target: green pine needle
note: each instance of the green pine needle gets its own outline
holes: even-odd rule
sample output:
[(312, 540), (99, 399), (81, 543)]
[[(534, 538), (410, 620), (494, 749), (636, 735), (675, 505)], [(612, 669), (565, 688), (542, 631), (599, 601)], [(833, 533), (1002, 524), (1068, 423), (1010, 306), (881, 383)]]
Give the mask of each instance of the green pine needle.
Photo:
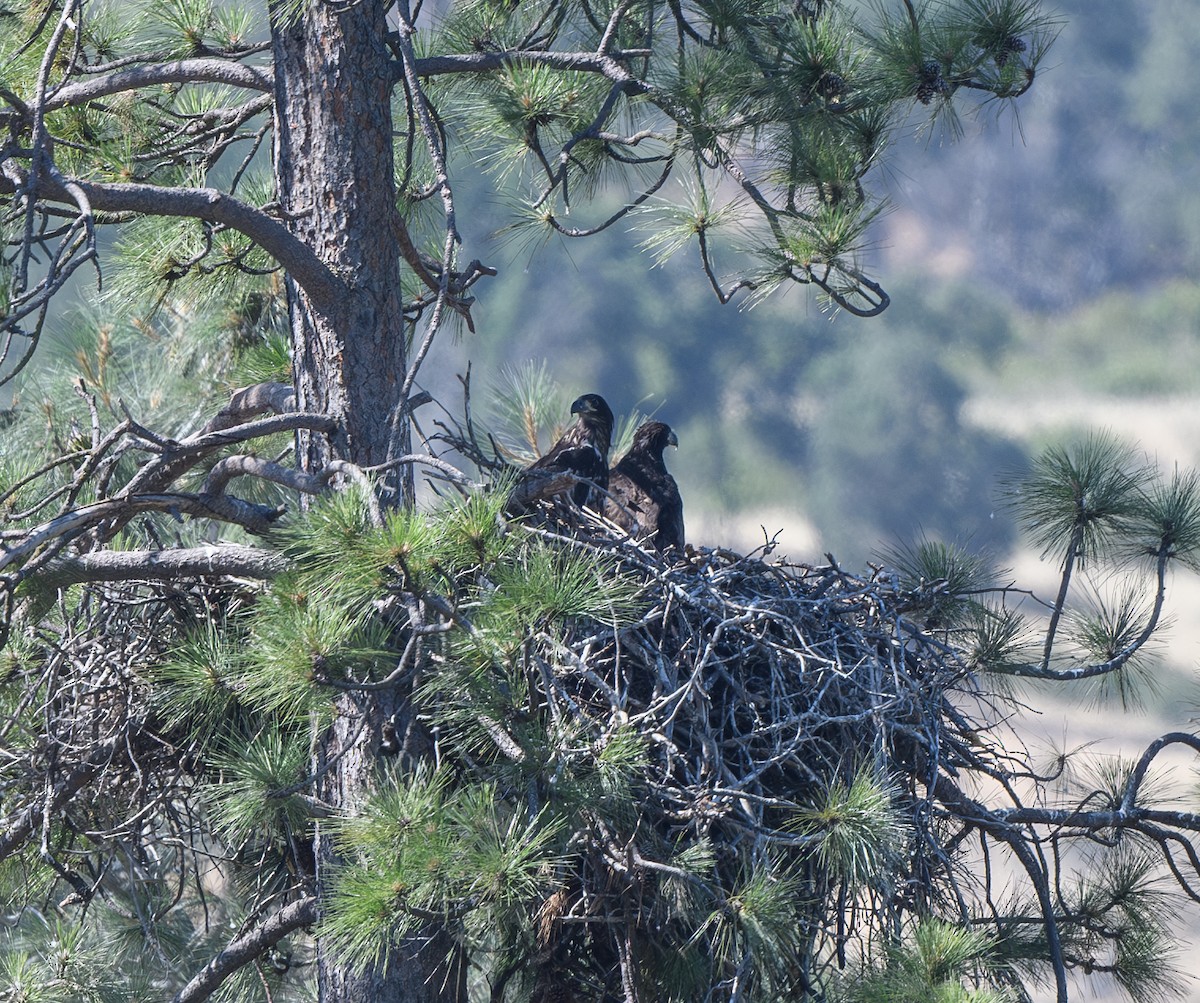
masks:
[(1118, 940), (1112, 975), (1132, 1000), (1142, 1003), (1173, 1003), (1185, 997), (1191, 991), (1194, 981), (1190, 974), (1190, 964), (1186, 967), (1181, 966), (1179, 941), (1171, 932), (1159, 926), (1138, 928), (1129, 932)]
[[(1082, 650), (1088, 659), (1097, 663), (1109, 662), (1129, 651), (1144, 632), (1151, 612), (1151, 603), (1138, 582), (1126, 583), (1110, 600), (1096, 592), (1091, 599), (1091, 608), (1074, 612), (1070, 618), (1070, 637)], [(1084, 680), (1092, 698), (1098, 705), (1117, 698), (1124, 709), (1138, 708), (1160, 691), (1161, 685), (1155, 672), (1156, 662), (1153, 651), (1144, 644), (1116, 670)]]
[(207, 50), (206, 41), (214, 21), (214, 6), (211, 0), (156, 0), (149, 7), (148, 15), (153, 25), (153, 33), (168, 45), (172, 54), (181, 57), (197, 55)]
[(355, 861), (337, 874), (331, 893), (331, 906), (323, 925), (335, 951), (353, 963), (377, 962), (387, 956), (392, 938), (424, 922), (416, 917), (443, 914), (464, 902), (472, 903), (470, 922), (484, 928), (530, 921), (529, 905), (542, 897), (561, 866), (562, 823), (542, 813), (528, 821), (523, 813), (510, 813), (494, 784), (452, 789), (449, 771), (420, 769), (410, 777), (393, 776), (366, 802), (361, 815), (336, 822), (339, 848)]
[(356, 816), (334, 820), (332, 824), (341, 852), (349, 854), (364, 854), (374, 859), (400, 856), (406, 847), (436, 842), (444, 830), (445, 805), (450, 795), (453, 777), (447, 768), (434, 769), (420, 764), (411, 774), (387, 776)]
[(236, 51), (246, 48), (253, 41), (257, 27), (257, 19), (249, 8), (223, 4), (215, 10), (212, 28), (212, 35), (220, 48), (229, 51)]
[(1168, 481), (1155, 483), (1146, 488), (1137, 513), (1146, 522), (1148, 534), (1154, 534), (1145, 546), (1145, 552), (1153, 556), (1163, 555), (1179, 561), (1193, 570), (1200, 570), (1200, 474), (1195, 470), (1182, 471), (1177, 467)]
[(539, 443), (553, 441), (563, 431), (567, 408), (562, 390), (551, 375), (544, 359), (536, 363), (531, 360), (517, 367), (503, 366), (488, 395), (488, 420), (503, 444), (510, 447), (516, 460), (523, 465), (535, 459), (541, 454)]
[(1005, 607), (996, 608), (982, 605), (975, 605), (966, 619), (965, 628), (958, 636), (968, 665), (976, 669), (1001, 675), (1013, 667), (1027, 663), (1030, 647), (1036, 637), (1022, 613)]
[[(960, 545), (937, 540), (922, 540), (915, 543), (897, 545), (882, 552), (883, 561), (897, 570), (902, 589), (913, 594), (923, 614), (941, 627), (957, 626), (965, 620), (973, 619), (979, 606), (978, 594), (996, 588), (1001, 573), (995, 569), (989, 555), (970, 552)], [(935, 586), (927, 598), (923, 593), (931, 584)]]
[[(1136, 765), (1136, 760), (1120, 755), (1094, 757), (1077, 764), (1068, 788), (1069, 792), (1078, 800), (1088, 802), (1088, 807), (1095, 807), (1100, 810), (1113, 810), (1122, 803), (1130, 777)], [(1138, 792), (1136, 805), (1164, 805), (1172, 799), (1170, 778), (1162, 772), (1152, 769), (1143, 779)]]
[(542, 745), (544, 762), (530, 765), (532, 769), (555, 775), (554, 801), (584, 824), (598, 816), (604, 818), (607, 824), (623, 831), (636, 826), (643, 790), (642, 782), (647, 766), (648, 753), (646, 739), (630, 727), (620, 727), (599, 740), (588, 742), (569, 724), (550, 728), (547, 733), (538, 729), (530, 729), (545, 735), (544, 742), (538, 743), (539, 734), (531, 736), (529, 745)]
[(250, 386), (261, 383), (272, 382), (290, 383), (292, 379), (292, 365), (289, 341), (286, 335), (278, 331), (267, 331), (239, 354), (229, 377), (230, 384), (236, 387)]
[(817, 862), (834, 880), (844, 880), (853, 886), (867, 886), (879, 881), (888, 871), (894, 856), (903, 846), (906, 828), (901, 815), (894, 805), (894, 792), (890, 783), (877, 777), (871, 769), (863, 767), (849, 784), (839, 779), (828, 784), (823, 802), (795, 810), (789, 828), (812, 839)]
[(1088, 958), (1095, 970), (1107, 972), (1133, 999), (1162, 1003), (1183, 996), (1187, 984), (1178, 965), (1177, 941), (1167, 922), (1172, 915), (1170, 887), (1166, 886), (1158, 849), (1120, 842), (1110, 851), (1094, 857), (1074, 888), (1066, 889), (1067, 922), (1061, 924), (1069, 952)]
[(1006, 485), (1007, 498), (1033, 542), (1044, 554), (1071, 554), (1082, 562), (1111, 551), (1116, 543), (1136, 527), (1135, 517), (1142, 511), (1142, 492), (1153, 475), (1148, 463), (1109, 432), (1094, 432), (1078, 443), (1066, 447), (1052, 446), (1034, 459), (1031, 472), (1019, 482)]
[(428, 577), (437, 552), (437, 530), (427, 516), (414, 510), (399, 510), (388, 512), (381, 526), (376, 524), (366, 487), (348, 484), (345, 489), (325, 495), (299, 519), (277, 530), (276, 538), (295, 567), (288, 587), (305, 596), (319, 595), (351, 611), (365, 614), (372, 604), (384, 596), (388, 583), (397, 582), (408, 589), (419, 589)]
[[(426, 556), (426, 566), (431, 571), (441, 568), (456, 575), (487, 570), (495, 563), (504, 560), (517, 544), (516, 538), (508, 532), (503, 514), (511, 488), (511, 479), (501, 477), (485, 491), (477, 491), (450, 501), (435, 515), (436, 547)], [(411, 558), (406, 558), (405, 566), (411, 570), (416, 565)]]
[(798, 913), (801, 901), (800, 882), (764, 858), (747, 867), (742, 880), (735, 885), (709, 916), (697, 935), (704, 937), (711, 946), (711, 955), (716, 972), (729, 972), (750, 961), (758, 972), (770, 978), (772, 974), (781, 974), (789, 958), (793, 956), (799, 937)]
[(730, 199), (719, 204), (714, 203), (707, 186), (691, 181), (679, 182), (676, 196), (669, 198), (651, 198), (635, 212), (636, 227), (648, 234), (638, 245), (652, 255), (654, 266), (661, 267), (679, 251), (689, 246), (703, 234), (707, 240), (727, 229), (737, 233), (741, 230), (740, 220), (745, 208), (743, 200), (739, 198)]
[(237, 689), (243, 655), (242, 640), (237, 629), (231, 625), (208, 622), (174, 646), (170, 658), (151, 669), (153, 704), (170, 726), (185, 727), (194, 739), (203, 741), (222, 732), (221, 725), (231, 717), (238, 703)]
[(930, 919), (918, 924), (913, 933), (910, 950), (900, 953), (900, 967), (909, 969), (920, 976), (921, 980), (932, 987), (944, 982), (960, 978), (972, 971), (973, 966), (987, 961), (991, 952), (990, 940), (985, 932)]
[(318, 934), (326, 950), (345, 965), (358, 971), (386, 965), (400, 939), (420, 928), (425, 921), (403, 908), (406, 902), (415, 902), (417, 890), (409, 885), (397, 864), (372, 861), (350, 863), (334, 875), (330, 883), (326, 910), (322, 916)]
[(272, 725), (247, 742), (229, 746), (213, 758), (213, 765), (220, 777), (206, 788), (206, 798), (215, 827), (232, 846), (256, 836), (274, 841), (283, 840), (290, 834), (304, 834), (310, 817), (306, 802), (297, 789), (309, 772), (310, 758), (307, 729), (290, 732)]
[(846, 981), (839, 996), (842, 1003), (957, 1003), (1016, 1003), (1017, 997), (1000, 985), (991, 984), (999, 959), (993, 943), (983, 932), (930, 917), (918, 922), (901, 943), (889, 947), (886, 966)]
[(281, 720), (300, 721), (315, 713), (321, 719), (330, 713), (330, 694), (322, 684), (325, 679), (342, 678), (349, 673), (368, 673), (381, 659), (386, 648), (382, 627), (327, 595), (287, 590), (287, 579), (276, 582), (277, 591), (261, 601), (252, 621), (240, 683), (245, 704), (262, 713), (278, 715)]
[(544, 625), (582, 619), (589, 619), (613, 625), (627, 624), (635, 620), (638, 607), (637, 598), (640, 588), (636, 582), (623, 577), (610, 559), (551, 546), (535, 541), (507, 561), (495, 567), (492, 574), (497, 589), (492, 601), (493, 610), (512, 615), (515, 622), (535, 631)]
[(524, 814), (505, 811), (494, 784), (459, 789), (449, 808), (447, 820), (454, 835), (456, 856), (454, 876), (461, 885), (456, 896), (461, 900), (473, 901), (503, 909), (517, 908), (538, 896), (545, 888), (548, 877), (560, 869), (562, 861), (557, 849), (564, 830), (563, 822), (543, 812), (523, 823)]

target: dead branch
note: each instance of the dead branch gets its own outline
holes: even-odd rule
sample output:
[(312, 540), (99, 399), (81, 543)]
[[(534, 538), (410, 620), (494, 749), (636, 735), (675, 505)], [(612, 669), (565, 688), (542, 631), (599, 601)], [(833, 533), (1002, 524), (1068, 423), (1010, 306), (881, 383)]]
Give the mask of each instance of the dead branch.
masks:
[(231, 544), (152, 551), (103, 551), (59, 558), (49, 562), (38, 574), (39, 585), (48, 588), (62, 588), (73, 584), (132, 581), (169, 581), (195, 577), (232, 577), (269, 580), (284, 571), (288, 563), (277, 553), (257, 548)]
[(308, 895), (286, 905), (259, 925), (248, 931), (230, 943), (173, 997), (172, 1003), (197, 1003), (210, 997), (232, 973), (248, 964), (292, 931), (316, 922), (317, 916), (316, 897)]
[(216, 431), (202, 431), (181, 441), (169, 443), (159, 458), (148, 463), (130, 480), (121, 493), (127, 495), (158, 490), (172, 483), (183, 473), (217, 450), (232, 445), (282, 432), (293, 432), (299, 429), (329, 433), (336, 429), (336, 420), (327, 415), (301, 412), (294, 412), (247, 422)]
[(229, 403), (210, 420), (198, 434), (202, 435), (226, 429), (241, 424), (256, 415), (268, 412), (278, 415), (295, 411), (295, 389), (289, 384), (277, 382), (266, 382), (235, 390), (232, 394)]

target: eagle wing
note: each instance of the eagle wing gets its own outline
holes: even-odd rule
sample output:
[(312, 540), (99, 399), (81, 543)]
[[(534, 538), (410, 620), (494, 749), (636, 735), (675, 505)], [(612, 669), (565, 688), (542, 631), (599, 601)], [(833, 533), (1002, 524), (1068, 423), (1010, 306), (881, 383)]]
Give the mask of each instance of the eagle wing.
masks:
[(666, 468), (662, 458), (662, 443), (652, 444), (637, 436), (630, 451), (616, 466), (610, 475), (609, 492), (612, 500), (607, 513), (611, 519), (637, 539), (650, 539), (659, 552), (684, 548), (684, 528), (682, 502), (676, 481)]
[[(603, 491), (606, 484), (608, 473), (606, 461), (597, 446), (587, 441), (579, 441), (580, 437), (571, 434), (581, 430), (572, 428), (560, 438), (550, 450), (531, 465), (523, 476), (542, 473), (568, 473), (595, 484)], [(581, 507), (588, 504), (592, 497), (594, 490), (589, 483), (577, 483), (571, 490), (572, 502)]]
[(570, 411), (578, 417), (548, 451), (523, 472), (514, 493), (520, 508), (523, 503), (562, 492), (564, 487), (552, 484), (544, 491), (538, 491), (537, 483), (543, 481), (553, 482), (553, 474), (568, 474), (580, 480), (571, 487), (571, 500), (579, 507), (589, 506), (598, 511), (602, 508), (608, 481), (608, 459), (613, 421), (612, 411), (603, 398), (595, 394), (586, 394), (575, 400)]

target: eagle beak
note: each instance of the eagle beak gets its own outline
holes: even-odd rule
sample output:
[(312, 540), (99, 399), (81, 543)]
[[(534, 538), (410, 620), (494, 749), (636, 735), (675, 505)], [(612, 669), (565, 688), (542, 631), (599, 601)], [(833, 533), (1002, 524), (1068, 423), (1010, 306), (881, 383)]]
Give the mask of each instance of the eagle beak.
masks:
[(678, 438), (674, 430), (671, 430), (668, 435), (667, 442), (669, 445), (678, 448)]

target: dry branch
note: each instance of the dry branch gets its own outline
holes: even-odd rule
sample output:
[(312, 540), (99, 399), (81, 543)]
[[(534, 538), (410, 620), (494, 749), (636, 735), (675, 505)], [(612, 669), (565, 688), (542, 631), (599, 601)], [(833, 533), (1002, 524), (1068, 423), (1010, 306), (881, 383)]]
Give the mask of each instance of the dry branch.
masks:
[(60, 588), (83, 582), (166, 581), (196, 577), (237, 577), (266, 580), (274, 577), (287, 568), (287, 562), (277, 553), (252, 547), (229, 544), (154, 551), (104, 551), (54, 559), (42, 569), (38, 577), (39, 585), (46, 588)]
[(210, 997), (232, 973), (250, 963), (292, 931), (315, 922), (317, 918), (317, 905), (315, 897), (306, 896), (286, 905), (259, 925), (234, 940), (224, 949), (174, 997), (172, 1003), (197, 1003)]
[(295, 391), (291, 384), (276, 382), (266, 382), (235, 390), (232, 395), (229, 403), (206, 424), (199, 434), (205, 434), (226, 429), (243, 423), (256, 415), (266, 412), (281, 414), (295, 411)]

